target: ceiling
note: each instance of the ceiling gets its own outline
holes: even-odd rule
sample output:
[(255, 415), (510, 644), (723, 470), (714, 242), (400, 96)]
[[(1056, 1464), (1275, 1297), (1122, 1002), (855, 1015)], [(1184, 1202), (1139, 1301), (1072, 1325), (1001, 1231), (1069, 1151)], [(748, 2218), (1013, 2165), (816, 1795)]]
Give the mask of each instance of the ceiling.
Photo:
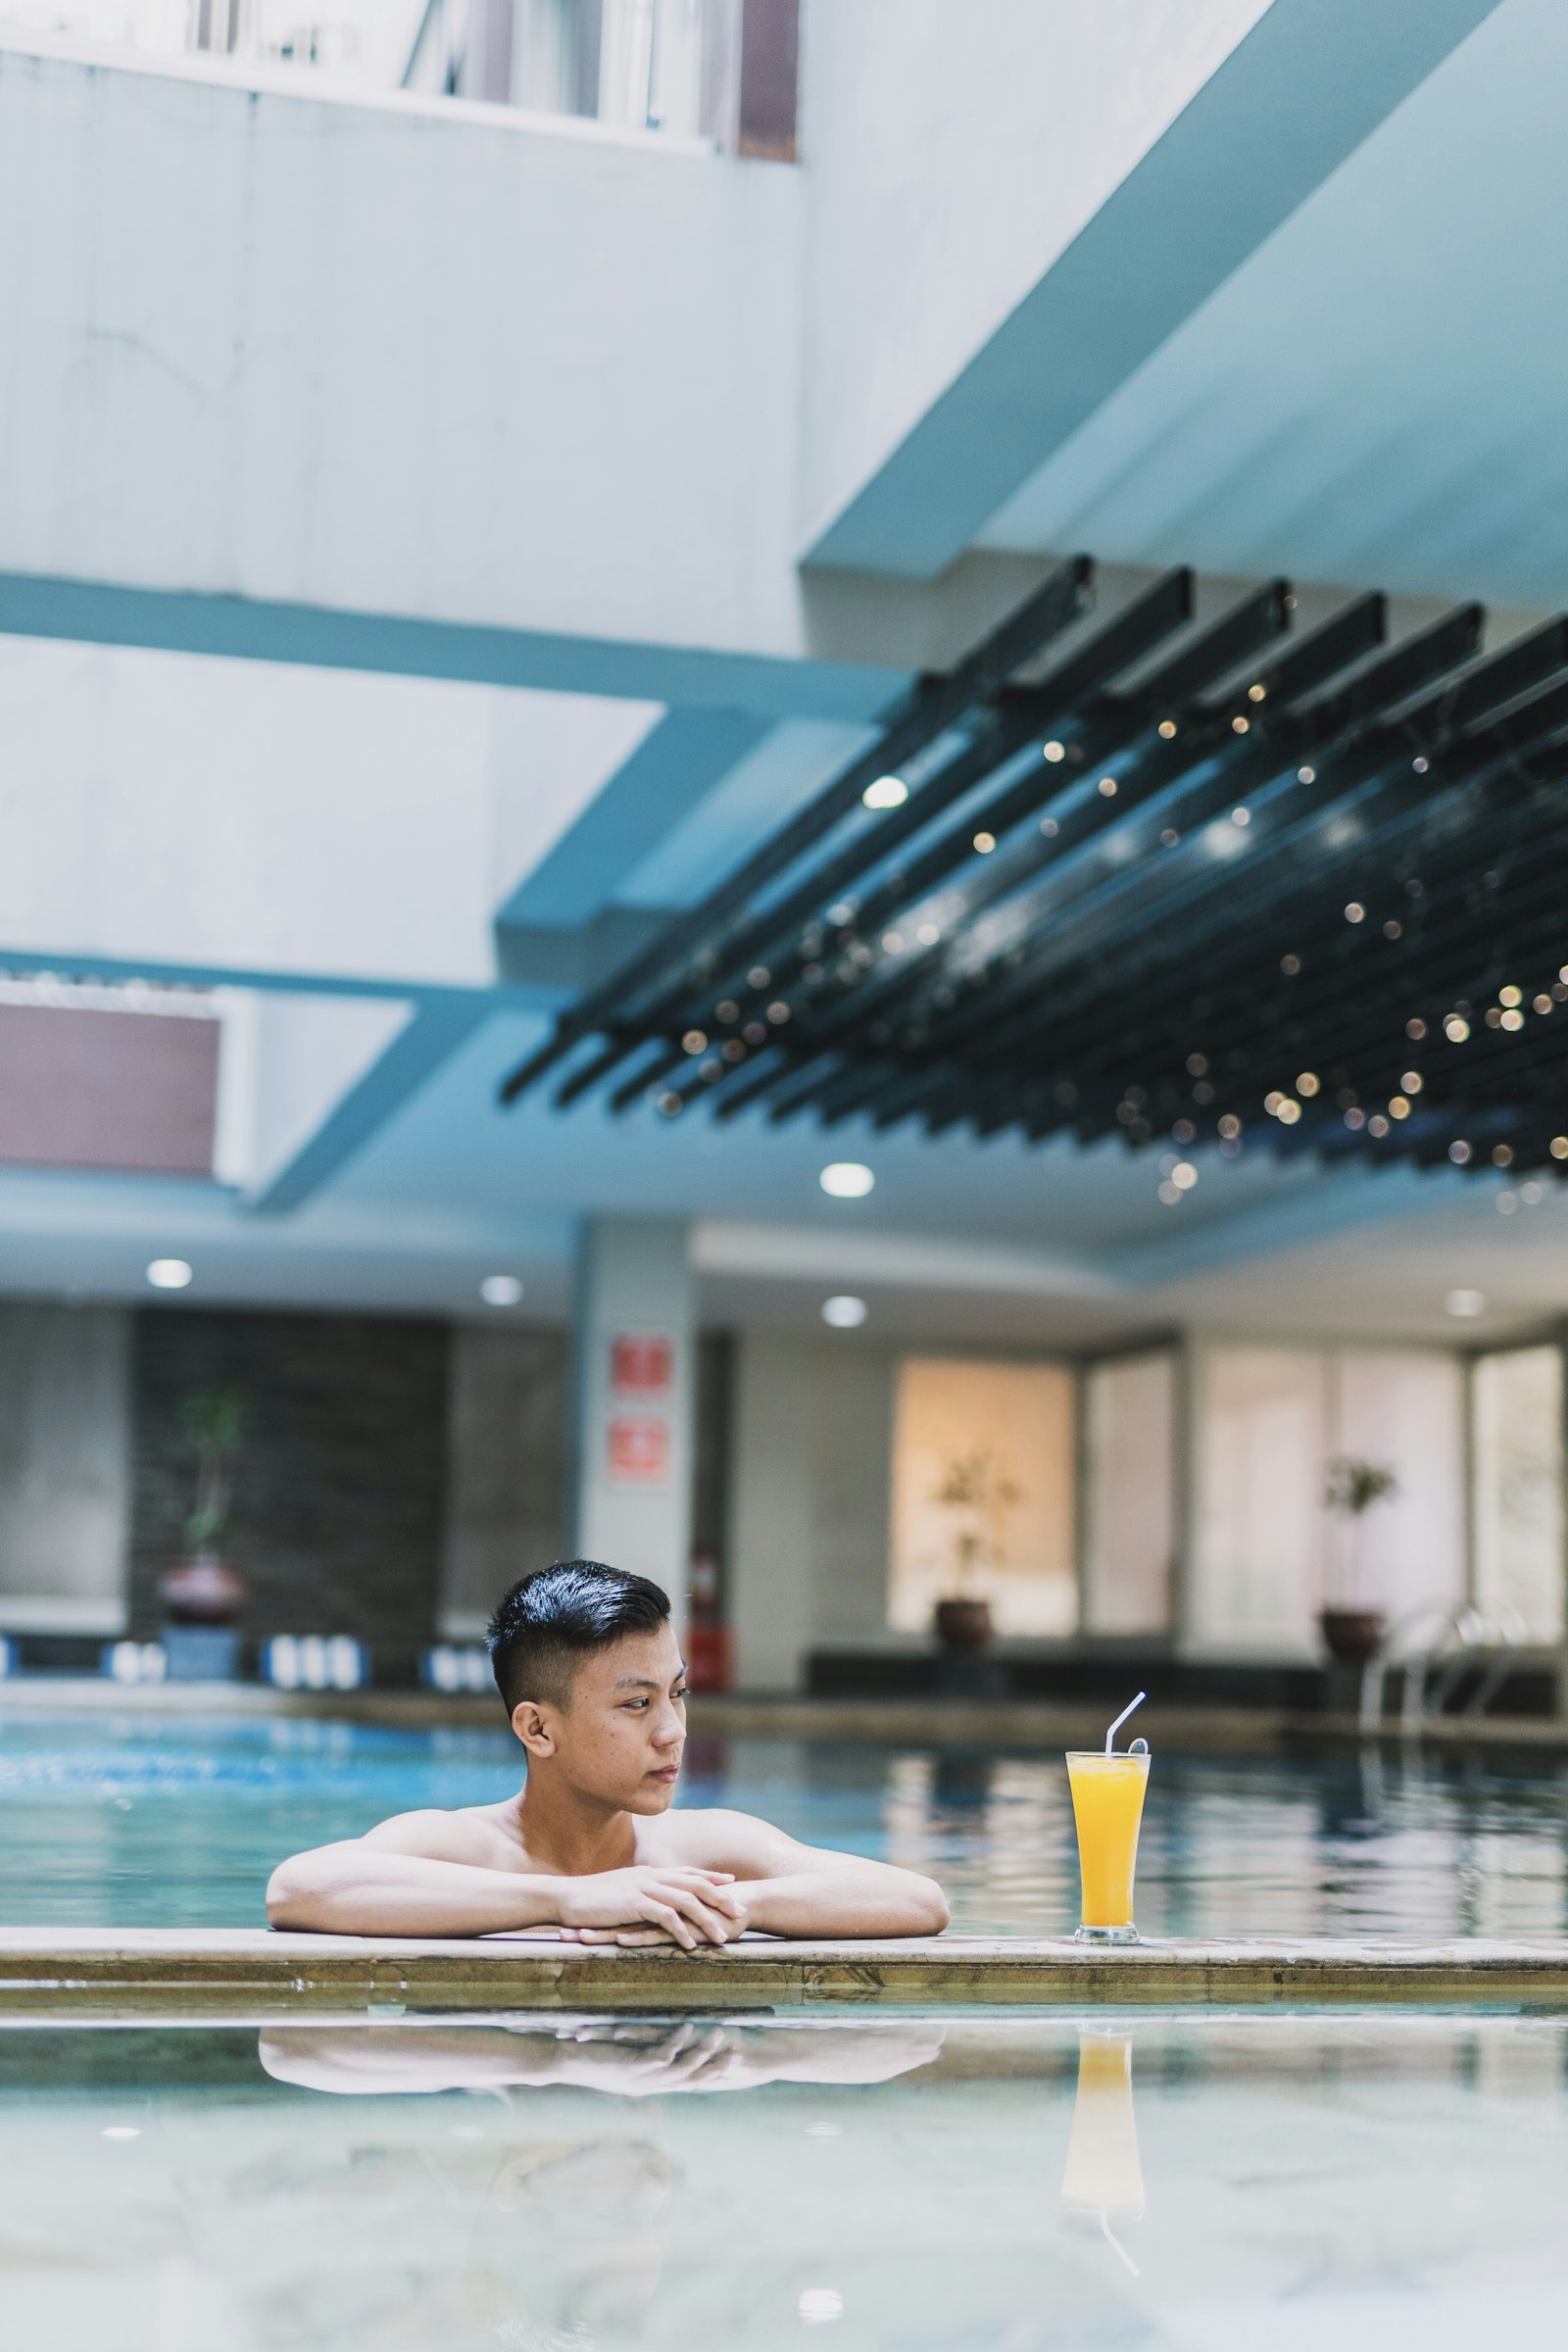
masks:
[(1568, 149), (1561, 132), (1568, 88), (1568, 14), (1553, 0), (1506, 0), (995, 515), (980, 537), (988, 548), (1052, 552), (1079, 546), (1143, 565), (1188, 561), (1208, 570), (1255, 576), (1277, 570), (1314, 581), (1546, 610), (1568, 601), (1568, 447), (1560, 427), (1568, 396), (1568, 308), (1561, 299), (1560, 224), (1568, 209)]

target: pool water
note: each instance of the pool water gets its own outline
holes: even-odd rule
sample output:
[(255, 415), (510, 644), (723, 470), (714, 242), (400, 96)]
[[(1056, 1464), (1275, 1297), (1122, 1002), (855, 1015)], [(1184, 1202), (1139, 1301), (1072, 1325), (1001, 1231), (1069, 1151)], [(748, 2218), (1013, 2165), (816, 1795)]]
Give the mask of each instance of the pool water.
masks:
[(1126, 2017), (844, 2015), (745, 2022), (526, 2019), (208, 2029), (0, 2029), (0, 2243), (8, 2341), (63, 2352), (776, 2352), (816, 2328), (836, 2352), (1451, 2352), (1487, 2339), (1560, 2343), (1568, 2327), (1568, 2021), (1550, 2017), (1198, 2012)]
[[(0, 1714), (0, 1924), (260, 1925), (267, 1874), (287, 1851), (359, 1832), (400, 1809), (494, 1801), (518, 1786), (518, 1749), (505, 1730), (392, 1731), (312, 1720), (158, 1719), (105, 1709), (89, 1716)], [(1376, 1752), (1328, 1760), (1162, 1757), (1156, 1742), (1138, 1869), (1137, 1915), (1146, 1932), (1209, 1936), (1336, 1933), (1422, 1936), (1568, 1935), (1568, 1763), (1508, 1769)], [(738, 1740), (691, 1742), (681, 1800), (757, 1810), (808, 1841), (905, 1862), (936, 1876), (950, 1892), (956, 1928), (978, 1933), (1060, 1934), (1077, 1922), (1077, 1879), (1065, 1768), (1054, 1756), (900, 1752), (866, 1746)]]

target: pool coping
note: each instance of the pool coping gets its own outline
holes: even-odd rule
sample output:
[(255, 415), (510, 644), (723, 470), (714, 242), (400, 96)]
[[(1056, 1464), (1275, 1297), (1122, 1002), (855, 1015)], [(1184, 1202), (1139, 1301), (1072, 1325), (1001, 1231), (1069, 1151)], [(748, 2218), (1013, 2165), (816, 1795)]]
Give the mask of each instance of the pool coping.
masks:
[(1568, 2008), (1568, 1942), (1527, 1944), (1469, 1938), (1436, 1943), (1338, 1938), (1202, 1940), (1165, 1937), (1115, 1950), (1085, 1948), (1068, 1939), (948, 1937), (845, 1941), (754, 1940), (696, 1951), (585, 1947), (534, 1936), (443, 1940), (309, 1935), (247, 1930), (99, 1930), (0, 1928), (0, 2021), (90, 2022), (162, 2016), (189, 2021), (364, 2011), (371, 2015), (517, 2011), (745, 2013), (841, 2003), (914, 2006), (1422, 2005), (1455, 2003)]

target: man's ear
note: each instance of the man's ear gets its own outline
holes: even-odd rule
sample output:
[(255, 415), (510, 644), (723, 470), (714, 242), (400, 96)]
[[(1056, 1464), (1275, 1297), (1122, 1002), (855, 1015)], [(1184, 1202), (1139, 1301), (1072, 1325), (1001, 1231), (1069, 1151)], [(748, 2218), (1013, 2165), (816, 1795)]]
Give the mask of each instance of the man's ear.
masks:
[(530, 1754), (542, 1757), (554, 1754), (556, 1741), (545, 1710), (534, 1700), (524, 1699), (512, 1712), (511, 1723), (514, 1734)]

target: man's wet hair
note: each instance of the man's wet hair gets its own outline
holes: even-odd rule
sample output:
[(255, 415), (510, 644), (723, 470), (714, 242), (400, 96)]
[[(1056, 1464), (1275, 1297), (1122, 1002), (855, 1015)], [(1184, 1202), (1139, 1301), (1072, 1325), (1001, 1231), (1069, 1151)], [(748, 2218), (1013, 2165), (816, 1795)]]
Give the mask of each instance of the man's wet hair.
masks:
[(501, 1598), (488, 1627), (487, 1643), (497, 1686), (509, 1716), (523, 1699), (541, 1700), (568, 1709), (577, 1668), (585, 1657), (605, 1649), (627, 1635), (654, 1632), (670, 1619), (670, 1601), (664, 1591), (651, 1580), (597, 1561), (574, 1559), (557, 1562), (520, 1580)]

